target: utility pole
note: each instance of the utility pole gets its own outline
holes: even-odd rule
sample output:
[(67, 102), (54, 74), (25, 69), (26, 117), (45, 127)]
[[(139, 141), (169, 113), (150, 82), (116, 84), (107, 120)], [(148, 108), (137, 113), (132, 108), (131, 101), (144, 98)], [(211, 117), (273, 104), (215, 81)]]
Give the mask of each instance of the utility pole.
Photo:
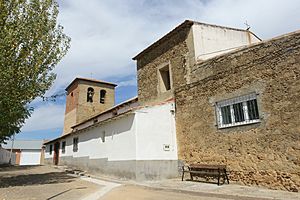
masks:
[(15, 134), (13, 134), (12, 143), (10, 153), (9, 164), (11, 164), (12, 154), (13, 148), (14, 146)]

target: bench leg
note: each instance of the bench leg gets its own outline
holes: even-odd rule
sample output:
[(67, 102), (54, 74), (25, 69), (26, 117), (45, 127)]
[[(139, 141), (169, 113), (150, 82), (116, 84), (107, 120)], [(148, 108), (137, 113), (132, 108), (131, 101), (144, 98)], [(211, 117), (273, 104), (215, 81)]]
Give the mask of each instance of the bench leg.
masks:
[[(229, 184), (229, 180), (226, 169), (224, 169), (224, 173), (228, 184)], [(225, 182), (225, 177), (224, 180)]]
[(220, 171), (218, 171), (218, 187), (220, 184)]
[(184, 178), (184, 170), (182, 173), (182, 182)]

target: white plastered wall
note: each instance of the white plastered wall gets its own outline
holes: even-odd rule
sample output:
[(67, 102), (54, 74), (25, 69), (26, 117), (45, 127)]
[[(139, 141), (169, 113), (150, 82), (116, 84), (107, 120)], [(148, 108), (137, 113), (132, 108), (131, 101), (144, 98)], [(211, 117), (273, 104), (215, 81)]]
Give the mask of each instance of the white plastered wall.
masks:
[(0, 148), (0, 164), (8, 164), (10, 159), (10, 155), (11, 157), (11, 164), (15, 164), (16, 162), (16, 153), (14, 153), (10, 154), (10, 151), (7, 150), (1, 147)]
[[(66, 150), (63, 154), (60, 147), (59, 157), (69, 156), (78, 157), (88, 157), (91, 159), (98, 159), (105, 158), (109, 161), (142, 160), (178, 160), (177, 154), (176, 135), (174, 109), (174, 102), (166, 104), (143, 108), (135, 111), (133, 113), (127, 114), (119, 118), (93, 128), (89, 128), (60, 140), (60, 146), (62, 141), (66, 141)], [(52, 155), (49, 154), (49, 148), (50, 144), (46, 145), (45, 158), (53, 158), (54, 152), (54, 143), (52, 143)], [(79, 138), (78, 148), (78, 152), (73, 152), (73, 140), (74, 136)], [(103, 143), (102, 139), (105, 132), (105, 140)], [(167, 146), (170, 148), (163, 148)]]
[[(60, 140), (60, 144), (61, 143), (66, 140), (66, 148), (65, 153), (62, 153), (62, 149), (60, 147), (59, 157), (69, 156), (78, 157), (85, 157), (87, 156), (91, 159), (97, 159), (106, 158), (110, 161), (123, 160), (134, 160), (136, 155), (135, 138), (135, 128), (134, 113), (127, 115), (122, 117), (93, 128), (86, 129), (81, 132), (65, 138)], [(79, 138), (78, 148), (78, 152), (73, 152), (73, 140), (74, 136)], [(51, 156), (49, 153), (49, 144), (46, 148), (45, 158), (53, 158), (54, 153), (53, 151)], [(54, 150), (54, 144), (52, 144), (53, 148)]]
[(223, 54), (243, 46), (261, 41), (248, 31), (242, 31), (226, 28), (219, 27), (200, 24), (194, 24), (192, 27), (193, 33), (195, 53), (195, 60), (203, 60), (211, 58), (218, 55)]
[(152, 107), (144, 108), (136, 111), (137, 129), (137, 138), (136, 142), (137, 148), (137, 160), (178, 160), (177, 151), (176, 135), (175, 120), (174, 103), (167, 103), (169, 104), (159, 105)]

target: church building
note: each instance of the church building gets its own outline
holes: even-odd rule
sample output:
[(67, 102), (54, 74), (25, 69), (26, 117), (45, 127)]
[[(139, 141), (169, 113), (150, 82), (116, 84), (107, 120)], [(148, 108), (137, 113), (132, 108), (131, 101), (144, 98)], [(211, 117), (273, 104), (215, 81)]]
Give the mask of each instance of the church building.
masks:
[(114, 104), (114, 91), (116, 84), (85, 78), (76, 78), (67, 88), (67, 97), (64, 128), (61, 136), (46, 143), (45, 163), (71, 166), (97, 173), (102, 173), (140, 180), (178, 177), (181, 165), (194, 163), (213, 164), (226, 164), (230, 171), (230, 179), (240, 183), (266, 186), (275, 189), (295, 191), (300, 189), (300, 147), (300, 125), (299, 121), (300, 111), (300, 32), (298, 31), (268, 40), (263, 41), (249, 30), (232, 28), (186, 20), (181, 24), (141, 52), (133, 58), (137, 63), (138, 96), (117, 105)]

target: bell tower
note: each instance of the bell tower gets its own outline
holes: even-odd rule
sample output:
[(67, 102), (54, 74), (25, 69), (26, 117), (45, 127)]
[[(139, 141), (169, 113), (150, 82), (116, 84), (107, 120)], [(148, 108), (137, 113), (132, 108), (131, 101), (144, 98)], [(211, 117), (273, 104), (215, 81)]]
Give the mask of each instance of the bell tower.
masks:
[(69, 85), (66, 89), (67, 93), (66, 102), (66, 107), (64, 120), (64, 124), (63, 135), (68, 133), (72, 131), (71, 127), (90, 118), (95, 115), (101, 113), (101, 112), (114, 106), (115, 102), (115, 90), (116, 84), (102, 81), (93, 79), (79, 78), (75, 78)]

